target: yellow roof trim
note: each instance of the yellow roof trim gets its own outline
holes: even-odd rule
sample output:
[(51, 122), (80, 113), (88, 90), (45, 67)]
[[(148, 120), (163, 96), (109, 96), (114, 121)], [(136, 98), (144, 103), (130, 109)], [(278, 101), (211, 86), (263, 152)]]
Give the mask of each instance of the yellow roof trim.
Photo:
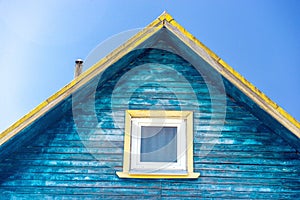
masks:
[(56, 105), (78, 89), (98, 74), (103, 71), (112, 64), (116, 62), (121, 58), (143, 42), (163, 27), (162, 21), (158, 19), (155, 20), (146, 27), (131, 38), (122, 45), (117, 48), (109, 54), (73, 80), (68, 84), (39, 105), (24, 116), (0, 134), (0, 146), (32, 123), (37, 119), (42, 116)]
[[(262, 108), (272, 116), (276, 119), (299, 138), (300, 138), (300, 123), (283, 109), (274, 102), (241, 75), (211, 50), (202, 43), (173, 19), (172, 16), (167, 13), (163, 13), (159, 18), (160, 20), (164, 20), (168, 22), (190, 40), (206, 51), (207, 54), (223, 67), (223, 70), (215, 69), (220, 73), (233, 82), (233, 84), (243, 91), (255, 102)], [(244, 89), (251, 89), (249, 90), (256, 95), (250, 94)], [(235, 82), (231, 77), (227, 76), (229, 75), (234, 77)], [(177, 34), (171, 30), (176, 36)], [(190, 47), (186, 42), (185, 44)], [(223, 71), (225, 68), (225, 72)]]
[[(205, 50), (205, 52), (222, 66), (225, 72), (217, 69), (220, 73), (234, 83), (238, 88), (244, 92), (262, 108), (292, 132), (300, 139), (300, 123), (270, 99), (231, 67), (224, 61), (175, 21), (172, 16), (165, 12), (160, 15), (160, 16), (147, 26), (122, 45), (109, 54), (87, 70), (56, 93), (43, 102), (0, 134), (0, 145), (4, 144), (7, 141), (47, 112), (71, 94), (98, 74), (117, 61), (122, 57), (146, 40), (161, 28), (167, 23), (171, 25), (184, 35), (187, 38), (195, 43), (199, 47)], [(248, 89), (252, 93), (249, 95)]]

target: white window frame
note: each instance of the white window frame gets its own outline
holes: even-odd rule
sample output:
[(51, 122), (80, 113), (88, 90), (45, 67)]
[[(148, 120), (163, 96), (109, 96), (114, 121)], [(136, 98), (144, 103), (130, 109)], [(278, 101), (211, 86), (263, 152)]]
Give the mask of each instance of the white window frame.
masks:
[[(132, 125), (131, 140), (131, 144), (130, 169), (129, 173), (132, 174), (148, 173), (155, 174), (172, 173), (176, 173), (187, 174), (187, 170), (186, 147), (186, 119), (175, 119), (153, 118), (132, 118), (131, 121)], [(147, 126), (170, 127), (177, 127), (177, 131), (176, 135), (177, 141), (177, 162), (143, 162), (140, 160), (141, 156), (140, 154), (141, 150), (141, 132), (142, 126)]]

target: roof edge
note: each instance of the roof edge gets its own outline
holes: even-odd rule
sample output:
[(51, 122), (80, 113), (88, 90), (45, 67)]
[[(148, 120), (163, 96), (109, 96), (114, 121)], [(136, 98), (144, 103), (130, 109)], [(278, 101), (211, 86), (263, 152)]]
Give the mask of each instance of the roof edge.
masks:
[[(215, 53), (207, 47), (194, 36), (190, 33), (178, 23), (174, 19), (171, 15), (165, 12), (159, 17), (160, 20), (169, 22), (169, 24), (179, 30), (182, 34), (195, 43), (200, 47), (206, 51), (206, 53), (225, 69), (227, 73), (231, 74), (238, 82), (233, 82), (233, 84), (243, 91), (243, 86), (248, 88), (254, 95), (246, 95), (252, 99), (256, 103), (265, 111), (275, 118), (277, 121), (293, 133), (300, 139), (300, 123), (281, 107), (273, 101), (257, 88), (250, 82), (235, 70)], [(224, 74), (223, 71), (216, 69), (219, 73)], [(239, 81), (242, 85), (238, 84)]]
[(74, 79), (68, 84), (62, 88), (57, 92), (41, 103), (18, 120), (1, 133), (0, 134), (0, 146), (2, 145), (28, 126), (32, 124), (35, 120), (42, 116), (78, 89), (84, 84), (90, 80), (98, 74), (106, 69), (107, 67), (116, 62), (124, 55), (132, 50), (147, 39), (161, 28), (163, 27), (163, 19), (157, 18), (147, 26), (132, 37), (120, 46), (115, 49), (110, 53)]
[[(252, 91), (255, 96), (248, 96), (253, 100), (264, 110), (276, 119), (280, 123), (293, 133), (300, 139), (300, 123), (283, 109), (274, 102), (236, 71), (229, 65), (212, 51), (176, 22), (172, 16), (165, 11), (161, 15), (142, 30), (112, 52), (95, 64), (57, 92), (44, 101), (5, 130), (0, 135), (0, 146), (31, 124), (61, 102), (75, 91), (94, 77), (99, 73), (115, 62), (128, 52), (132, 50), (148, 38), (158, 30), (164, 26), (166, 22), (177, 28), (179, 31), (189, 39), (194, 42), (200, 47), (205, 50), (207, 54), (211, 57), (218, 63), (230, 74), (247, 88)], [(154, 26), (158, 28), (149, 32), (150, 28), (154, 28)], [(260, 102), (265, 102), (265, 106)]]

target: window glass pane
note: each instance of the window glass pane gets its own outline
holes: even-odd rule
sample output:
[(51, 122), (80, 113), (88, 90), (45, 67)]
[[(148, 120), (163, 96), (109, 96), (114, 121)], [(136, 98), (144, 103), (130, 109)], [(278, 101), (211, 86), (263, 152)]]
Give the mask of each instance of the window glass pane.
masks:
[(141, 162), (177, 162), (177, 127), (169, 127), (149, 126), (142, 126), (141, 129), (141, 156), (140, 158)]

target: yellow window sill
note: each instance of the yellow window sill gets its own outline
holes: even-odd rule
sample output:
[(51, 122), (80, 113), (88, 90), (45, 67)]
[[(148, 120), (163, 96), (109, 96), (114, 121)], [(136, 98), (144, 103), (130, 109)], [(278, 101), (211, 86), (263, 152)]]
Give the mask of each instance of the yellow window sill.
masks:
[(116, 172), (117, 176), (120, 178), (133, 178), (150, 179), (197, 179), (200, 175), (200, 173), (190, 173), (182, 175), (175, 175), (177, 174), (172, 175), (156, 174), (131, 174), (124, 172)]

